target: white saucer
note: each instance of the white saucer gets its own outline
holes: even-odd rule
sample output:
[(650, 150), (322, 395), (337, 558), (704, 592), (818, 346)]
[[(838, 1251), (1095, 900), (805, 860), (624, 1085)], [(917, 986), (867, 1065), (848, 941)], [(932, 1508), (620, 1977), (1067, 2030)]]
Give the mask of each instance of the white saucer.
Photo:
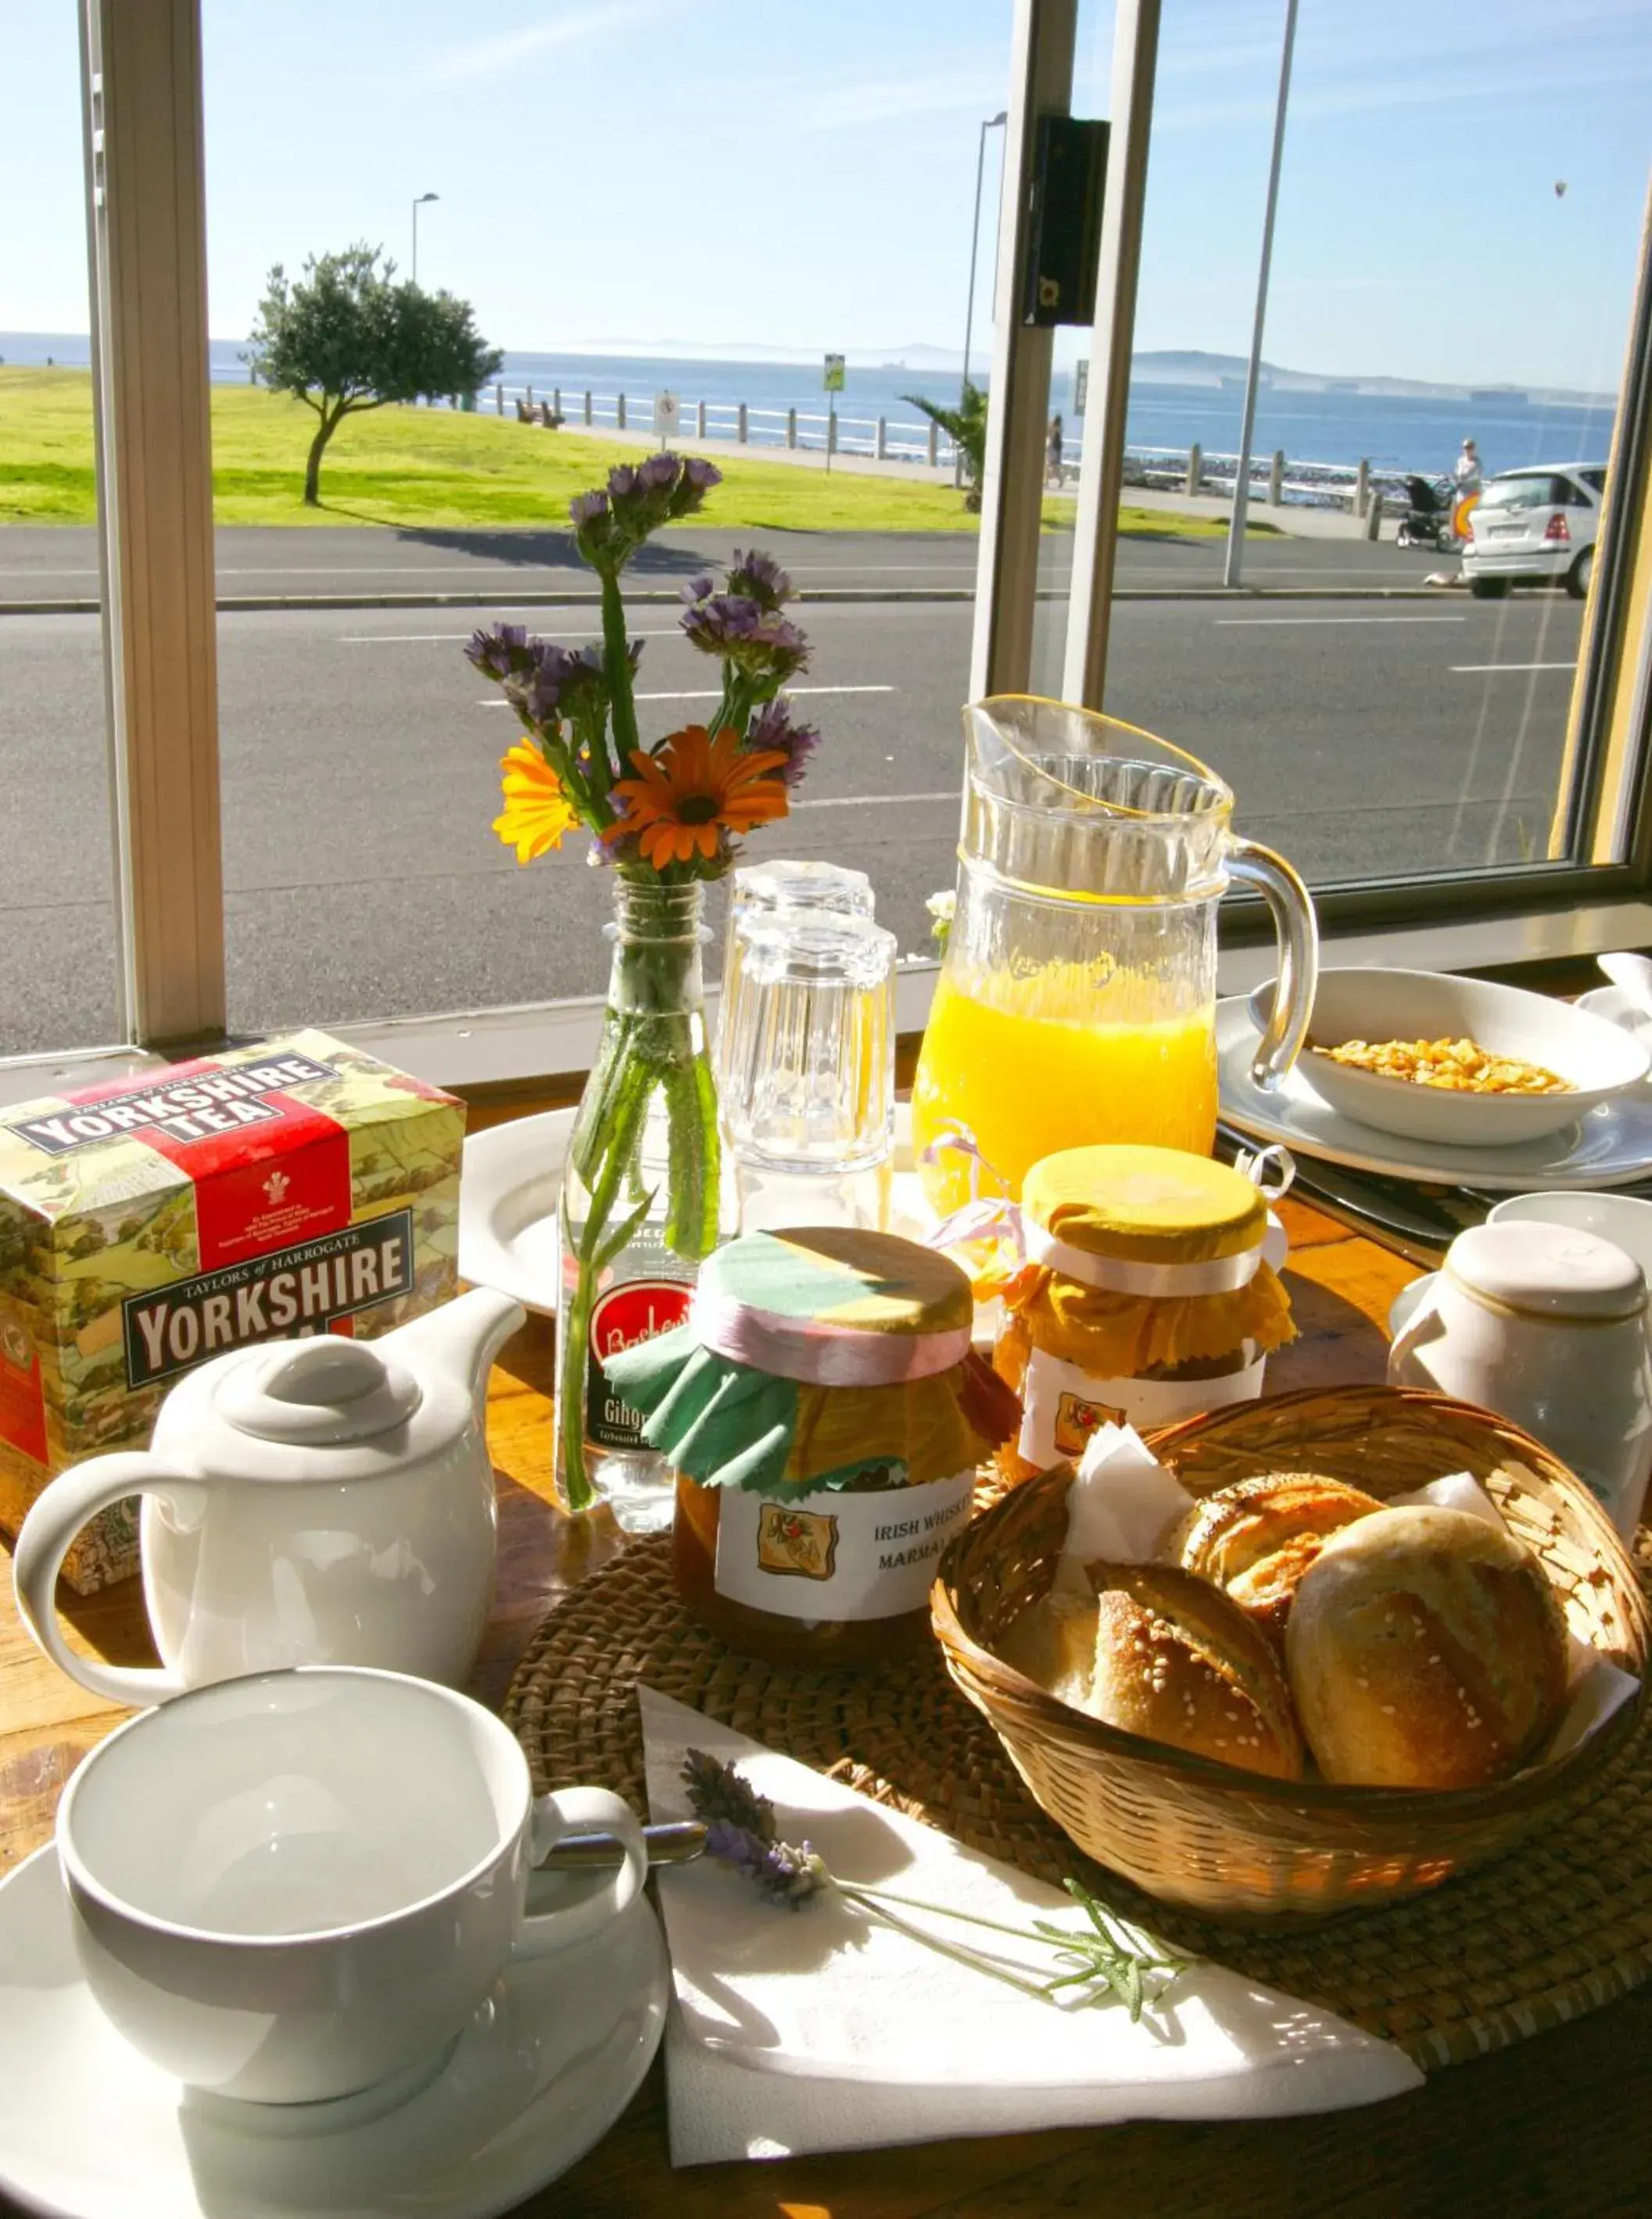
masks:
[(433, 2077), (397, 2106), (361, 2098), (304, 2107), (239, 2104), (189, 2093), (129, 2048), (104, 2018), (80, 1978), (54, 1849), (47, 1845), (0, 1882), (0, 2187), (26, 2211), (59, 2219), (495, 2219), (571, 2166), (609, 2129), (640, 2085), (660, 2040), (670, 1986), (664, 1946), (652, 1905), (641, 1900), (605, 1934), (559, 1956), (513, 1964)]
[[(463, 1147), (457, 1268), (462, 1279), (511, 1295), (533, 1314), (556, 1315), (558, 1284), (556, 1209), (574, 1111), (560, 1110), (497, 1124), (467, 1139)], [(922, 1197), (911, 1157), (910, 1104), (897, 1107), (891, 1229), (922, 1240), (937, 1221)]]
[(1652, 1172), (1652, 1085), (1640, 1085), (1604, 1103), (1559, 1133), (1506, 1147), (1469, 1148), (1433, 1147), (1363, 1125), (1334, 1111), (1293, 1071), (1274, 1092), (1264, 1091), (1250, 1077), (1258, 1035), (1242, 997), (1219, 1002), (1215, 1016), (1220, 1111), (1226, 1120), (1251, 1135), (1286, 1144), (1294, 1151), (1382, 1175), (1496, 1191), (1604, 1188), (1631, 1183)]

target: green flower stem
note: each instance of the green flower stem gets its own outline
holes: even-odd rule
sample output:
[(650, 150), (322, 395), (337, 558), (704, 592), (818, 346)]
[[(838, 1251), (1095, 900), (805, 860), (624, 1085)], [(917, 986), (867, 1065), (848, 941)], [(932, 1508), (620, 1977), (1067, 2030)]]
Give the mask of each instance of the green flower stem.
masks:
[(634, 697), (633, 675), (629, 657), (625, 617), (618, 575), (605, 569), (601, 575), (601, 606), (606, 668), (611, 699), (611, 711), (618, 766), (613, 771), (613, 780), (635, 774), (630, 755), (641, 749)]
[[(898, 1916), (891, 1905), (904, 1899), (885, 1897), (881, 1891), (866, 1889), (833, 1879), (832, 1884), (844, 1899), (922, 1942), (925, 1946), (973, 1971), (983, 1972), (1038, 2001), (1049, 1999), (1043, 1984), (1022, 1977), (983, 1953), (953, 1944)], [(1005, 1928), (997, 1930), (1014, 1933), (1020, 1930)], [(954, 1912), (948, 1914), (955, 1918), (966, 1915)], [(938, 1906), (913, 1906), (930, 1910)], [(992, 1922), (977, 1921), (985, 1926)]]

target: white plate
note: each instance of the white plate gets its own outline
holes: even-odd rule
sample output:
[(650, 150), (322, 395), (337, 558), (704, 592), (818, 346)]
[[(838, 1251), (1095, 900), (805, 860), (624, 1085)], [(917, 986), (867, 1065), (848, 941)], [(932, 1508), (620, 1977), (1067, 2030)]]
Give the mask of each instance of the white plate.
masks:
[(1609, 985), (1578, 997), (1576, 1007), (1615, 1023), (1652, 1053), (1652, 1016), (1645, 1013), (1618, 986)]
[(1294, 1151), (1382, 1175), (1496, 1191), (1525, 1192), (1547, 1189), (1609, 1187), (1630, 1183), (1652, 1172), (1652, 1085), (1636, 1085), (1590, 1111), (1569, 1128), (1531, 1141), (1480, 1149), (1426, 1145), (1363, 1125), (1333, 1110), (1294, 1072), (1271, 1094), (1255, 1085), (1249, 1072), (1258, 1037), (1244, 998), (1235, 997), (1217, 1004), (1216, 1035), (1220, 1109), (1223, 1118), (1251, 1135), (1286, 1144)]
[[(558, 1289), (556, 1209), (574, 1110), (562, 1110), (502, 1122), (466, 1139), (463, 1149), (457, 1267), (461, 1278), (512, 1295), (533, 1314), (555, 1316)], [(922, 1240), (937, 1221), (922, 1196), (911, 1154), (910, 1105), (901, 1103), (896, 1108), (894, 1174), (890, 1230)]]
[(0, 1882), (0, 2187), (26, 2211), (59, 2219), (495, 2219), (574, 2165), (618, 2119), (641, 2083), (659, 2043), (670, 1987), (664, 1945), (652, 1906), (642, 1901), (593, 1940), (556, 1956), (513, 1964), (426, 2086), (389, 2109), (355, 2097), (340, 2105), (264, 2106), (193, 2097), (128, 2047), (104, 2017), (80, 1978), (54, 1847), (46, 1847)]

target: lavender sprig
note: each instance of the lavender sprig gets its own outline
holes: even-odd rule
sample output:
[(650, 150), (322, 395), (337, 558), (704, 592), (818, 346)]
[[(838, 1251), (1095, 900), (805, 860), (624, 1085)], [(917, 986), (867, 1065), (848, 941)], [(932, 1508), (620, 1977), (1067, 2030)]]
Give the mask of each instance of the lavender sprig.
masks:
[[(1040, 1918), (1023, 1927), (837, 1878), (807, 1842), (796, 1847), (777, 1839), (774, 1808), (730, 1763), (721, 1763), (701, 1750), (689, 1750), (681, 1773), (692, 1810), (707, 1825), (706, 1852), (752, 1881), (764, 1901), (796, 1911), (810, 1898), (829, 1888), (860, 1909), (952, 1959), (1041, 2000), (1054, 2001), (1063, 1991), (1090, 1988), (1082, 2002), (1096, 2006), (1115, 1998), (1124, 2005), (1133, 2024), (1183, 1971), (1188, 1961), (1167, 1952), (1152, 1937), (1121, 1919), (1073, 1878), (1064, 1885), (1088, 1917), (1092, 1931), (1074, 1930)], [(1048, 1951), (1057, 1969), (1046, 1978), (1024, 1976), (989, 1954), (925, 1930), (905, 1914), (916, 1911), (999, 1934)]]

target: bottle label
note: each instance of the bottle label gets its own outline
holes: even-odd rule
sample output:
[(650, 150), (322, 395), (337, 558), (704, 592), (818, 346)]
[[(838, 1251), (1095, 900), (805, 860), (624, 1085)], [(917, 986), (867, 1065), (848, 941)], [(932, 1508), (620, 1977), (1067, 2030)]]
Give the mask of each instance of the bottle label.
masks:
[(817, 1622), (877, 1619), (910, 1612), (924, 1606), (942, 1550), (969, 1517), (975, 1480), (973, 1470), (953, 1478), (864, 1494), (819, 1487), (785, 1501), (730, 1488), (720, 1491), (715, 1577), (716, 1591), (731, 1601), (785, 1618)]
[(1030, 1353), (1022, 1389), (1023, 1419), (1017, 1445), (1020, 1457), (1040, 1470), (1063, 1461), (1078, 1462), (1092, 1434), (1108, 1422), (1152, 1428), (1202, 1412), (1256, 1398), (1261, 1395), (1265, 1358), (1259, 1357), (1239, 1371), (1213, 1377), (1177, 1380), (1101, 1377), (1035, 1347)]
[(602, 1367), (605, 1360), (681, 1324), (686, 1317), (693, 1290), (692, 1282), (657, 1278), (637, 1278), (620, 1283), (599, 1296), (593, 1307), (588, 1347), (585, 1429), (587, 1440), (607, 1451), (634, 1451), (642, 1447), (642, 1415), (612, 1388)]

